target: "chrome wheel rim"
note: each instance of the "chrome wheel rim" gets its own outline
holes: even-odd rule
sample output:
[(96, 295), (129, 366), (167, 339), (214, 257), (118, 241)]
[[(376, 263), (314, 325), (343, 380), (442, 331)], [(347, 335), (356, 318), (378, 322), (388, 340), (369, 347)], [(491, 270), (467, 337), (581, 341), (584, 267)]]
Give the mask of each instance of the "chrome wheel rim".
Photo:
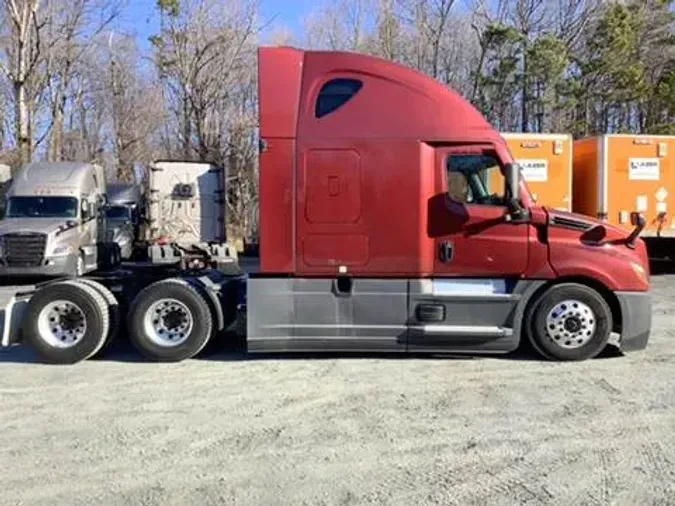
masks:
[(146, 334), (154, 344), (164, 347), (174, 347), (183, 344), (188, 338), (194, 326), (194, 322), (192, 314), (185, 304), (175, 299), (166, 298), (158, 300), (149, 307), (145, 314), (144, 321), (144, 329)]
[(87, 323), (85, 314), (79, 306), (71, 301), (61, 300), (57, 300), (46, 305), (40, 312), (38, 316), (38, 331), (41, 339), (50, 346), (63, 349), (73, 347), (83, 339), (87, 329)]
[(553, 307), (549, 312), (546, 318), (546, 329), (548, 337), (557, 345), (566, 349), (574, 349), (579, 348), (585, 345), (591, 340), (595, 333), (597, 323), (595, 315), (590, 307), (585, 303), (575, 300), (564, 300)]

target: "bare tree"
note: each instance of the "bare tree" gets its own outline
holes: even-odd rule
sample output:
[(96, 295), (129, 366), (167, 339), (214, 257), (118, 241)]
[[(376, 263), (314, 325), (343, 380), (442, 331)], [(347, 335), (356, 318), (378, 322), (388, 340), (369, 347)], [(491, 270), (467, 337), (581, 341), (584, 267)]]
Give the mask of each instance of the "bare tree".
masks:
[(133, 181), (134, 167), (137, 163), (150, 164), (158, 153), (152, 144), (160, 128), (163, 117), (156, 112), (162, 109), (161, 94), (158, 85), (151, 80), (151, 76), (145, 75), (139, 64), (141, 60), (139, 52), (133, 40), (128, 37), (118, 37), (118, 42), (112, 32), (108, 38), (108, 42), (99, 74), (102, 80), (100, 84), (102, 103), (109, 104), (106, 113), (111, 123), (111, 136), (113, 147), (113, 162), (116, 179), (128, 182)]
[(174, 12), (165, 12), (165, 30), (154, 39), (157, 66), (164, 85), (168, 106), (180, 123), (183, 156), (189, 158), (196, 156), (203, 158), (212, 158), (220, 155), (222, 148), (217, 127), (220, 121), (217, 112), (217, 105), (224, 99), (233, 100), (239, 85), (236, 79), (241, 72), (250, 74), (254, 66), (257, 4), (246, 1), (224, 5), (220, 2), (207, 0), (194, 0), (181, 3)]
[(46, 76), (48, 83), (50, 114), (45, 134), (49, 135), (48, 159), (53, 160), (62, 160), (62, 141), (64, 126), (64, 119), (68, 100), (72, 98), (71, 81), (75, 74), (82, 71), (81, 64), (86, 52), (92, 48), (91, 42), (120, 14), (120, 0), (72, 0), (52, 4), (51, 8), (57, 11), (51, 16), (52, 22), (49, 27), (50, 43), (50, 51), (45, 56), (47, 61)]
[(358, 51), (366, 51), (367, 37), (367, 27), (372, 11), (372, 0), (338, 0), (334, 2), (323, 4), (306, 20), (304, 27), (307, 47), (318, 49)]
[[(259, 28), (257, 24), (257, 3), (249, 0), (225, 3), (215, 0), (185, 0), (166, 4), (162, 10), (163, 19), (161, 32), (153, 39), (155, 50), (155, 61), (162, 85), (170, 126), (166, 129), (171, 137), (163, 142), (170, 153), (180, 153), (183, 158), (210, 161), (225, 167), (230, 175), (230, 204), (245, 205), (252, 200), (257, 191), (257, 184), (251, 184), (256, 178), (254, 158), (256, 152), (255, 129), (257, 125), (256, 112), (256, 45)], [(240, 222), (248, 213), (233, 213), (234, 225), (240, 229), (246, 224)]]
[(384, 58), (391, 60), (398, 60), (401, 55), (401, 25), (398, 13), (396, 12), (396, 8), (394, 0), (379, 0), (378, 9), (376, 17), (377, 29), (377, 43), (375, 52)]
[(3, 10), (2, 17), (10, 26), (9, 42), (6, 48), (8, 65), (3, 67), (4, 72), (10, 81), (13, 89), (14, 98), (15, 138), (19, 153), (19, 160), (21, 164), (27, 163), (32, 157), (32, 141), (30, 129), (31, 119), (30, 115), (29, 90), (30, 82), (39, 63), (41, 54), (41, 33), (45, 26), (43, 21), (39, 17), (42, 0), (3, 0), (2, 4)]

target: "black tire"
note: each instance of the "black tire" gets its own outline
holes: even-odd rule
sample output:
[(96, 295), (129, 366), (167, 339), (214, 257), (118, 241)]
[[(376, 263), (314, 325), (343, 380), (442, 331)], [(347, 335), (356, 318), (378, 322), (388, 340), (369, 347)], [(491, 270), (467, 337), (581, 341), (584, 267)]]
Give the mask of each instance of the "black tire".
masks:
[[(530, 342), (538, 353), (549, 360), (568, 361), (579, 361), (593, 358), (603, 351), (610, 337), (613, 324), (611, 310), (608, 304), (598, 292), (587, 286), (574, 283), (565, 283), (549, 287), (530, 307), (526, 320), (526, 329)], [(556, 323), (549, 326), (548, 317), (556, 307), (562, 308), (573, 324), (568, 330), (562, 320), (558, 320), (560, 326)], [(572, 307), (565, 306), (565, 301), (573, 301)], [(590, 316), (586, 308), (590, 309)]]
[(92, 280), (85, 278), (81, 278), (70, 282), (83, 284), (94, 288), (105, 300), (108, 306), (109, 314), (109, 329), (105, 339), (102, 344), (100, 349), (95, 352), (91, 357), (101, 356), (118, 335), (121, 319), (121, 313), (119, 303), (114, 295), (108, 288), (101, 284)]
[[(129, 312), (127, 321), (130, 339), (139, 352), (151, 360), (171, 362), (179, 361), (194, 357), (202, 351), (212, 336), (213, 330), (213, 317), (206, 300), (198, 290), (186, 281), (178, 278), (172, 278), (153, 283), (140, 292), (133, 302)], [(148, 333), (145, 324), (145, 319), (154, 304), (166, 299), (172, 299), (179, 302), (189, 311), (192, 323), (192, 327), (180, 344), (169, 344), (164, 339), (165, 344), (159, 344), (156, 337)]]
[[(105, 341), (108, 331), (110, 322), (108, 305), (102, 296), (92, 287), (70, 281), (52, 283), (39, 290), (33, 295), (28, 303), (22, 322), (22, 334), (27, 343), (37, 352), (40, 359), (47, 363), (62, 364), (73, 364), (89, 358), (99, 351)], [(53, 302), (63, 300), (77, 305), (85, 315), (86, 321), (86, 329), (81, 340), (70, 347), (62, 348), (50, 344), (49, 339), (40, 333), (39, 320), (43, 309)]]

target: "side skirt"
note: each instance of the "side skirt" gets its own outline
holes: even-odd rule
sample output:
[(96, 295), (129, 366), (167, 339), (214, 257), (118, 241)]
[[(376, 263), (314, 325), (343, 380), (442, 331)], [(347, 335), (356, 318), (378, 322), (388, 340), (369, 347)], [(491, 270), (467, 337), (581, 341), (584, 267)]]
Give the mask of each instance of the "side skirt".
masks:
[(466, 353), (505, 353), (515, 350), (520, 342), (521, 322), (528, 299), (543, 282), (532, 281), (483, 280), (361, 279), (318, 279), (250, 277), (247, 286), (247, 344), (249, 352), (313, 352), (328, 351)]

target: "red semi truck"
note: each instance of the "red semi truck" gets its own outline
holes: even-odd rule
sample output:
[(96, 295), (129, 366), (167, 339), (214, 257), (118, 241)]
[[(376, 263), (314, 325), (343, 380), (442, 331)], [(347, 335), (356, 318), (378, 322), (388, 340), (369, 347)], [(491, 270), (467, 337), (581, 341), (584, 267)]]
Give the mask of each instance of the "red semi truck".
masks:
[[(466, 100), (429, 77), (390, 62), (353, 53), (302, 51), (291, 48), (260, 48), (259, 53), (260, 145), (260, 272), (243, 278), (214, 272), (154, 271), (148, 282), (128, 265), (126, 271), (89, 276), (78, 300), (83, 302), (89, 289), (127, 291), (128, 296), (107, 296), (108, 303), (130, 300), (127, 319), (130, 338), (147, 357), (172, 361), (192, 356), (232, 321), (238, 308), (246, 310), (246, 345), (249, 352), (337, 351), (509, 353), (527, 339), (543, 357), (561, 360), (585, 360), (603, 351), (613, 331), (625, 352), (646, 347), (651, 324), (649, 267), (644, 243), (637, 236), (645, 222), (633, 215), (635, 229), (631, 234), (590, 218), (535, 205), (504, 140)], [(49, 331), (49, 322), (40, 325), (41, 315), (54, 298), (67, 302), (69, 290), (81, 280), (55, 282), (23, 296), (26, 309), (12, 320), (24, 327), (24, 337), (50, 361), (57, 361), (41, 333)], [(495, 194), (486, 190), (487, 173), (496, 167), (502, 174), (503, 188)], [(89, 357), (102, 347), (95, 343), (79, 354), (65, 353), (71, 361)], [(98, 333), (91, 339), (110, 340), (106, 325), (87, 326)], [(79, 320), (94, 317), (80, 308)], [(62, 321), (52, 303), (51, 318)], [(232, 296), (234, 286), (241, 296)]]

